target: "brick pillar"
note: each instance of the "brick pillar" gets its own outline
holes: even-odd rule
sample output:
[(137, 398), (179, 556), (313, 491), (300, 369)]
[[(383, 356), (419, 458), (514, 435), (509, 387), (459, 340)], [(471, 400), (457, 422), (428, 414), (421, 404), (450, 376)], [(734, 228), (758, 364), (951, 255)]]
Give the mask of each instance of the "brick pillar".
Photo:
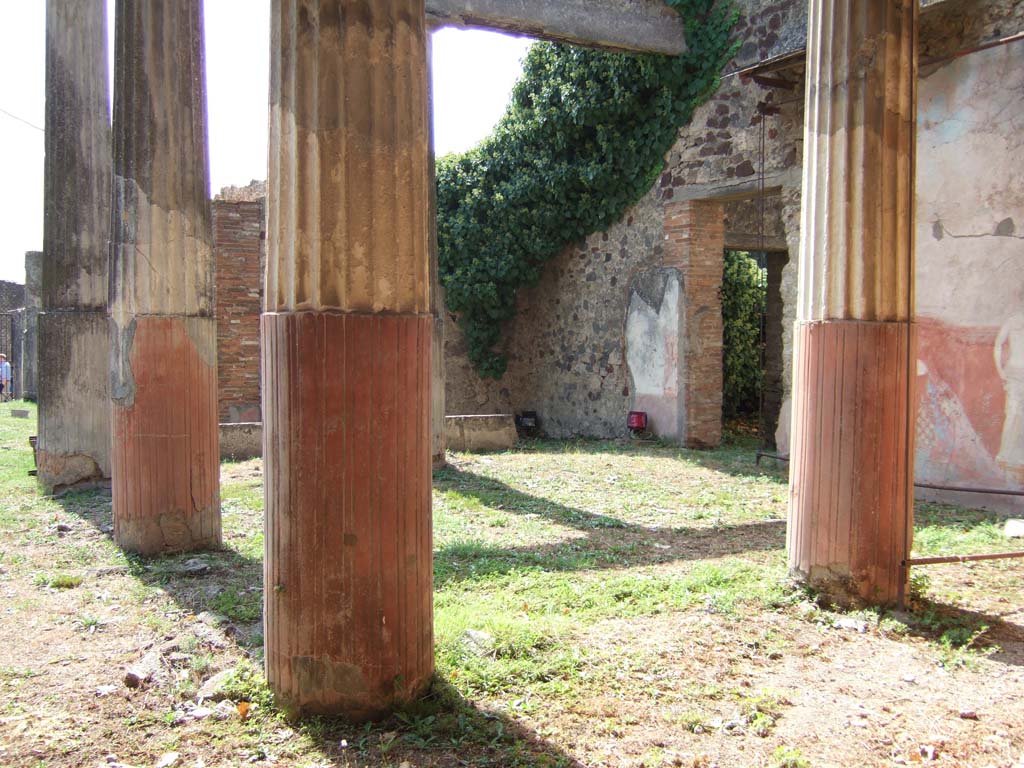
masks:
[(429, 153), (424, 0), (272, 0), (271, 102), (266, 291), (262, 323), (264, 446), (266, 481), (265, 633), (267, 678), (279, 701), (292, 712), (341, 714), (357, 719), (380, 715), (423, 692), (433, 673), (431, 491), (431, 350), (434, 322), (431, 314), (429, 260)]
[(217, 359), (211, 224), (207, 161), (201, 0), (165, 2), (118, 0), (116, 10), (113, 146), (114, 164), (111, 269), (113, 443), (112, 474), (115, 539), (122, 548), (144, 554), (218, 547), (221, 541), (217, 404)]
[(259, 346), (265, 236), (265, 198), (243, 201), (214, 200), (212, 207), (215, 251), (218, 363), (218, 415), (222, 423), (261, 421), (260, 408), (260, 350)]
[(41, 268), (41, 308), (38, 320), (39, 479), (49, 493), (110, 478), (109, 325), (107, 312), (111, 158), (108, 106), (106, 15), (103, 0), (48, 0), (46, 7), (46, 103), (44, 225), (44, 255)]
[(884, 604), (896, 601), (905, 581), (901, 563), (909, 550), (912, 529), (913, 429), (910, 366), (914, 363), (913, 298), (914, 150), (915, 141), (917, 0), (811, 0), (809, 16), (804, 172), (792, 432), (789, 561), (793, 573), (839, 600)]
[(723, 384), (722, 357), (722, 312), (720, 296), (724, 266), (724, 205), (719, 201), (695, 200), (666, 203), (664, 227), (665, 235), (664, 266), (678, 269), (681, 275), (683, 308), (682, 335), (679, 345), (685, 412), (682, 421), (682, 442), (689, 447), (705, 448), (719, 445), (721, 441), (722, 394)]

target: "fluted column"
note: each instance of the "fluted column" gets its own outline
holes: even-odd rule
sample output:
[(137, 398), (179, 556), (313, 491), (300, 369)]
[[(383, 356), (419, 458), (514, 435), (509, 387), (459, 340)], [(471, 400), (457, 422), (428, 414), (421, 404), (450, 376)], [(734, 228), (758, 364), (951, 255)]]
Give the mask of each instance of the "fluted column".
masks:
[(903, 577), (900, 564), (909, 549), (912, 523), (913, 417), (909, 370), (914, 361), (913, 300), (913, 227), (917, 0), (811, 0), (809, 18), (803, 200), (794, 376), (789, 549), (790, 568), (799, 576), (839, 599), (885, 604), (897, 599)]
[(115, 539), (125, 549), (146, 554), (216, 547), (221, 542), (213, 268), (211, 214), (209, 197), (201, 0), (117, 0), (113, 131), (114, 161), (111, 273), (113, 444), (113, 500)]
[(446, 435), (445, 426), (446, 404), (446, 381), (444, 345), (445, 310), (443, 290), (440, 285), (437, 228), (437, 192), (435, 139), (433, 130), (434, 120), (433, 103), (433, 37), (429, 36), (427, 47), (428, 121), (429, 139), (429, 210), (428, 219), (429, 233), (428, 238), (431, 312), (434, 324), (431, 355), (431, 461), (433, 470), (443, 468), (446, 464)]
[(266, 498), (265, 639), (267, 677), (280, 702), (294, 712), (342, 713), (353, 719), (375, 716), (423, 691), (433, 673), (430, 425), (432, 320), (428, 268), (429, 171), (424, 0), (273, 0), (266, 310), (262, 320)]
[(53, 492), (110, 478), (109, 334), (107, 310), (111, 159), (107, 74), (106, 14), (104, 0), (46, 0), (46, 112), (44, 192), (44, 254), (42, 264), (38, 359), (38, 477), (47, 490)]

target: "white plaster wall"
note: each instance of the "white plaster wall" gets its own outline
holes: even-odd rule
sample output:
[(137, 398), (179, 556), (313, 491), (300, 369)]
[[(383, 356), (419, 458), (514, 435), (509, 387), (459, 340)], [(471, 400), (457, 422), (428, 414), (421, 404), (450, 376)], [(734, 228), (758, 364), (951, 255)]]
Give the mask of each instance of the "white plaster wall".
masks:
[[(916, 236), (917, 313), (919, 326), (918, 411), (916, 474), (918, 481), (1020, 489), (1024, 483), (1024, 172), (1024, 41), (960, 57), (922, 75), (919, 87)], [(1023, 510), (1022, 500), (988, 496), (989, 505)]]
[(1012, 311), (1024, 304), (1024, 55), (1024, 41), (961, 57), (921, 78), (919, 88), (917, 182), (917, 313), (960, 324), (1000, 326)]
[(667, 274), (663, 297), (659, 307), (653, 306), (636, 289), (631, 293), (626, 322), (626, 360), (633, 382), (633, 409), (647, 412), (649, 429), (659, 436), (668, 439), (677, 439), (683, 434), (682, 421), (685, 412), (681, 400), (682, 392), (680, 374), (679, 340), (682, 336), (680, 305), (681, 290), (678, 273), (673, 270), (666, 270)]

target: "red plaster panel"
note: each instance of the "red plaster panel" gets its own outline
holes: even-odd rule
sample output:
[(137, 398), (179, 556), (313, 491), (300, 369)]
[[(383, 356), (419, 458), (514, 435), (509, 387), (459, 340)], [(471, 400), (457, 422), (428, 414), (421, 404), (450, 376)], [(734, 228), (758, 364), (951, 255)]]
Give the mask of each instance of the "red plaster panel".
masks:
[[(912, 472), (908, 471), (907, 422), (908, 411), (907, 365), (914, 360), (907, 324), (863, 321), (831, 321), (800, 324), (798, 328), (800, 350), (794, 377), (794, 407), (790, 516), (788, 548), (791, 567), (837, 597), (856, 596), (874, 603), (895, 602), (902, 576), (899, 564), (909, 550), (912, 521)], [(913, 455), (912, 439), (908, 454)]]
[(262, 315), (266, 522), (265, 586), (266, 662), (268, 681), (287, 708), (304, 713), (341, 713), (356, 719), (371, 717), (419, 694), (433, 674), (430, 398), (432, 319), (429, 315), (383, 315), (306, 312)]
[(221, 539), (219, 499), (219, 448), (215, 362), (199, 350), (215, 350), (214, 319), (140, 315), (136, 322), (129, 358), (134, 385), (133, 396), (124, 404), (116, 400), (113, 407), (112, 486), (115, 541), (125, 550), (146, 554), (220, 547)]
[[(1006, 406), (1005, 388), (994, 363), (994, 347), (999, 328), (954, 326), (933, 318), (923, 318), (918, 322), (919, 332), (918, 358), (927, 365), (928, 377), (942, 381), (959, 400), (968, 419), (990, 455), (995, 456), (999, 450)], [(922, 403), (922, 417), (925, 413), (926, 403)]]

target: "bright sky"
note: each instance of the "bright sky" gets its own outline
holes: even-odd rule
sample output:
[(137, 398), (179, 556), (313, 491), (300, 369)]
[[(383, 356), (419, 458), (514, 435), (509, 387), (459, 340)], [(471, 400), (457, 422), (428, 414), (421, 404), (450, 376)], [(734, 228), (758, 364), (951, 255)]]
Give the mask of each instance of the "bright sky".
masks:
[[(45, 0), (0, 0), (0, 125), (0, 166), (3, 172), (0, 187), (0, 279), (24, 282), (24, 251), (42, 249), (44, 124), (44, 46)], [(205, 0), (211, 179), (212, 191), (266, 177), (269, 26), (268, 0)], [(446, 29), (434, 34), (433, 60), (435, 140), (438, 155), (469, 148), (488, 134), (503, 112), (530, 40), (486, 32)]]

